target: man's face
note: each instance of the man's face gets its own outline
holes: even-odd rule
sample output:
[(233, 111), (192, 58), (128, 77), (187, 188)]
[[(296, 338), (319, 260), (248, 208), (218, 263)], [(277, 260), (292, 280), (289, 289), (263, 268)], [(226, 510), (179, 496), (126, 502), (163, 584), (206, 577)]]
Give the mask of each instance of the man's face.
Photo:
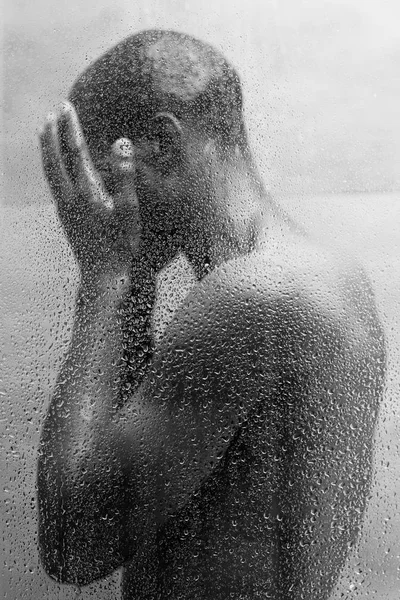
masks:
[(203, 152), (204, 144), (199, 140), (188, 140), (186, 135), (180, 135), (171, 142), (165, 143), (157, 139), (139, 141), (135, 147), (136, 167), (135, 185), (141, 211), (146, 226), (162, 239), (174, 237), (176, 245), (183, 246), (190, 242), (190, 237), (195, 236), (202, 240), (213, 212), (210, 175), (210, 170)]

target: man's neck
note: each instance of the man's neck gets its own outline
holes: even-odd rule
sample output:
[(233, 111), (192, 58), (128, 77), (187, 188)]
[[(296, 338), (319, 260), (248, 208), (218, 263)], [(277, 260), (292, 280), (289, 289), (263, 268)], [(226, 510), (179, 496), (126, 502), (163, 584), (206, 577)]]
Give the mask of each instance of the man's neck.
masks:
[(197, 244), (192, 249), (190, 259), (199, 279), (219, 265), (230, 260), (249, 253), (254, 249), (265, 224), (266, 215), (269, 211), (268, 195), (254, 165), (238, 158), (223, 165), (220, 169), (216, 169), (213, 188), (214, 202), (219, 209), (215, 222), (200, 236)]

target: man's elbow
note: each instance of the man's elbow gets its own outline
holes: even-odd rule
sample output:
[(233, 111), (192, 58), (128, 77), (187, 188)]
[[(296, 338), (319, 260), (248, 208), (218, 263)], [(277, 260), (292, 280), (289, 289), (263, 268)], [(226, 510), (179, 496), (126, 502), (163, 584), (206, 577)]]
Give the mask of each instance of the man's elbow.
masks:
[(87, 585), (98, 579), (103, 578), (115, 569), (110, 567), (105, 560), (100, 561), (96, 564), (87, 557), (60, 549), (51, 545), (45, 536), (41, 536), (39, 531), (39, 554), (41, 563), (44, 570), (49, 577), (57, 583), (75, 585), (82, 587)]
[(100, 515), (90, 508), (81, 510), (73, 510), (65, 497), (60, 503), (56, 501), (50, 511), (48, 503), (41, 501), (39, 494), (39, 526), (38, 535), (39, 553), (42, 565), (48, 576), (59, 583), (77, 585), (81, 587), (89, 584), (94, 581), (105, 577), (121, 566), (124, 560), (121, 554), (121, 533), (112, 519), (102, 519)]
[(63, 543), (62, 531), (53, 524), (39, 523), (39, 524), (39, 533), (38, 537), (39, 547), (39, 555), (42, 566), (48, 576), (53, 580), (59, 583), (69, 584), (73, 584), (81, 586), (91, 582), (81, 570), (76, 568), (76, 556), (73, 566)]
[(39, 460), (38, 471), (38, 503), (39, 523), (38, 538), (41, 562), (47, 574), (56, 582), (83, 586), (108, 575), (121, 566), (126, 559), (126, 546), (125, 507), (121, 502), (121, 482), (115, 476), (109, 480), (105, 477), (84, 477), (77, 480), (72, 477), (67, 477), (68, 469), (65, 464), (51, 463)]
[(51, 579), (57, 583), (62, 584), (75, 585), (81, 587), (88, 585), (98, 579), (105, 577), (107, 575), (99, 574), (98, 576), (94, 576), (90, 573), (74, 569), (70, 569), (62, 565), (57, 564), (52, 561), (47, 561), (42, 558), (41, 561), (45, 572)]

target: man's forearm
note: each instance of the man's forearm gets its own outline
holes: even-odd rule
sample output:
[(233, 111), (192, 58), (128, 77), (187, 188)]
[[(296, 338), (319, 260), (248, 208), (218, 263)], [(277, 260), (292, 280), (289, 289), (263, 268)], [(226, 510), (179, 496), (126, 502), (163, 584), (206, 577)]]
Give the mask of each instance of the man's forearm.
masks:
[[(123, 511), (124, 476), (109, 434), (110, 422), (121, 404), (121, 385), (127, 381), (123, 347), (133, 344), (129, 351), (130, 363), (134, 363), (135, 348), (140, 352), (140, 345), (126, 339), (129, 310), (134, 310), (135, 303), (128, 302), (131, 294), (131, 280), (125, 272), (112, 276), (84, 279), (78, 293), (73, 334), (68, 353), (60, 372), (42, 431), (38, 469), (39, 513), (39, 535), (43, 561), (48, 571), (59, 579), (73, 581), (74, 575), (68, 572), (73, 561), (74, 545), (87, 543), (90, 548), (90, 519), (94, 513), (97, 524), (91, 546), (101, 551), (102, 541), (122, 547), (123, 542), (118, 539), (118, 529), (107, 516), (114, 511), (118, 515), (118, 504)], [(86, 532), (80, 543), (80, 530)], [(139, 319), (138, 323), (145, 325), (146, 319)], [(116, 554), (116, 564), (123, 559)], [(137, 331), (139, 339), (144, 333)]]
[(46, 423), (55, 419), (67, 439), (86, 447), (85, 438), (93, 439), (93, 427), (98, 427), (107, 421), (141, 382), (151, 355), (150, 316), (154, 300), (155, 276), (138, 260), (133, 267), (116, 273), (82, 278), (77, 297), (73, 333), (67, 355), (58, 376)]
[(84, 280), (80, 286), (77, 297), (73, 333), (67, 355), (59, 373), (45, 426), (57, 423), (66, 442), (70, 441), (86, 447), (85, 437), (91, 437), (93, 425), (106, 421), (114, 412), (118, 402), (120, 383), (123, 372), (122, 349), (123, 321), (123, 306), (129, 292), (129, 278), (126, 273), (115, 275), (98, 277)]

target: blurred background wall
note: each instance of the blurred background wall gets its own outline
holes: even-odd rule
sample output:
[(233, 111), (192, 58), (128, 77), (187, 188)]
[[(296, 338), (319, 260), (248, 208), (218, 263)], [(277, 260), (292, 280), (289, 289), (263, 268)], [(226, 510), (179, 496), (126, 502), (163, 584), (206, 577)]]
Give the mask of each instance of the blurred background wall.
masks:
[(36, 534), (37, 522), (35, 488), (36, 458), (40, 427), (71, 332), (77, 270), (58, 223), (42, 173), (36, 134), (47, 112), (55, 108), (66, 95), (76, 76), (96, 57), (124, 37), (145, 28), (160, 27), (186, 31), (216, 45), (235, 64), (242, 78), (251, 142), (267, 186), (279, 196), (286, 209), (314, 235), (339, 246), (360, 259), (371, 277), (388, 341), (388, 382), (377, 435), (374, 484), (359, 546), (350, 557), (332, 600), (399, 600), (400, 531), (400, 226), (400, 70), (399, 4), (397, 0), (186, 0), (3, 0), (2, 54), (3, 154), (2, 231), (0, 235), (0, 422), (1, 444), (0, 501), (2, 521), (0, 596), (12, 600), (115, 600), (119, 597), (118, 574), (80, 591), (55, 584), (45, 576), (38, 560)]
[(283, 192), (389, 191), (400, 188), (400, 67), (399, 4), (396, 0), (214, 0), (5, 0), (4, 19), (4, 53), (6, 85), (4, 93), (6, 202), (33, 202), (44, 197), (44, 183), (40, 176), (32, 187), (32, 175), (39, 172), (36, 132), (47, 112), (65, 97), (75, 77), (97, 56), (124, 37), (143, 28), (158, 27), (182, 30), (215, 44), (237, 67), (243, 80), (249, 127), (254, 149), (271, 188)]

